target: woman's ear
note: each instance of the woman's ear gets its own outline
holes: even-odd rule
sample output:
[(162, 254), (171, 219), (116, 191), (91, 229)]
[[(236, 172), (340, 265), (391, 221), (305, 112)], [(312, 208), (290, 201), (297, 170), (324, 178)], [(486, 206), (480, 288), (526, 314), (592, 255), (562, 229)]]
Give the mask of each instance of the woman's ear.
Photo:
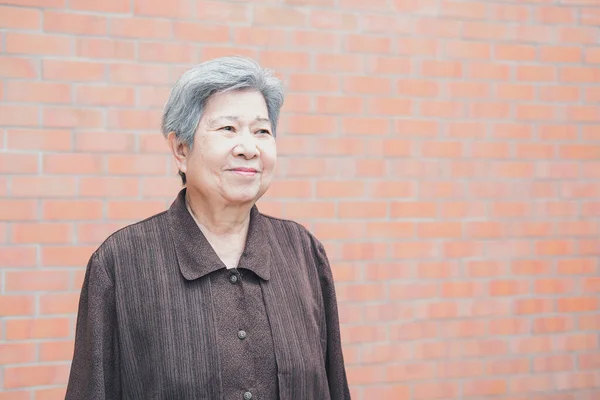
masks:
[(175, 132), (170, 132), (167, 137), (168, 141), (169, 147), (173, 155), (179, 171), (185, 174), (187, 171), (187, 158), (189, 154), (189, 149), (188, 145), (181, 142), (176, 136)]

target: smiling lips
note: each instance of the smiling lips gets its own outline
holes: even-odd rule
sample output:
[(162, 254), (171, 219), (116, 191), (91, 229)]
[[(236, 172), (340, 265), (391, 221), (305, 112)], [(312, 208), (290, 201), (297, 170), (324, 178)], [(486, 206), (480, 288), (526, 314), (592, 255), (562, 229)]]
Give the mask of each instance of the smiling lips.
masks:
[(249, 168), (242, 167), (238, 168), (233, 168), (229, 170), (233, 172), (244, 176), (253, 176), (259, 173), (258, 172), (256, 169), (252, 168)]

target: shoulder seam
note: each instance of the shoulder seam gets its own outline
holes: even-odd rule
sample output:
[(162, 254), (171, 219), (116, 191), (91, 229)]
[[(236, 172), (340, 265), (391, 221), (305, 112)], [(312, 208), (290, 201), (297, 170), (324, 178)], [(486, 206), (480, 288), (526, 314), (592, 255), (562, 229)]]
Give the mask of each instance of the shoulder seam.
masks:
[(162, 216), (167, 213), (167, 210), (166, 210), (152, 216), (146, 218), (142, 220), (125, 226), (117, 230), (112, 233), (107, 237), (105, 239), (98, 247), (97, 251), (108, 241), (114, 236), (123, 231), (134, 227), (141, 224), (152, 220)]

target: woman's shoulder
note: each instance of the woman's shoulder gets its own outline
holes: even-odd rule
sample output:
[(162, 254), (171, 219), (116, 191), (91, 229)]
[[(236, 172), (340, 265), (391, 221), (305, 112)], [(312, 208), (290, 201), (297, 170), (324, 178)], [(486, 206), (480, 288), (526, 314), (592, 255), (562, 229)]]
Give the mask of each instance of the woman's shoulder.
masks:
[(139, 248), (140, 245), (150, 246), (156, 242), (161, 240), (168, 228), (167, 223), (166, 210), (140, 221), (123, 226), (112, 233), (100, 244), (95, 252), (99, 257), (103, 258), (117, 252)]
[(314, 252), (323, 252), (323, 245), (315, 235), (305, 226), (294, 220), (282, 218), (260, 213), (268, 227), (269, 226), (269, 233), (279, 240), (280, 242), (284, 237), (286, 242), (298, 246), (307, 247)]

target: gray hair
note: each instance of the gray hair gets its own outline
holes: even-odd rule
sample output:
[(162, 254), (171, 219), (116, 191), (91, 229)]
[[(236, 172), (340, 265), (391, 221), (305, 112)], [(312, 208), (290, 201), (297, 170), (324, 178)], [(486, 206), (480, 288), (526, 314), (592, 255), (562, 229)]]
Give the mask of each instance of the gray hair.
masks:
[[(219, 58), (201, 63), (185, 72), (175, 84), (165, 105), (162, 118), (162, 133), (166, 138), (170, 132), (174, 132), (178, 140), (192, 148), (197, 127), (207, 102), (211, 96), (217, 93), (239, 90), (258, 90), (263, 96), (267, 105), (268, 115), (275, 136), (280, 112), (284, 99), (284, 91), (280, 81), (271, 70), (262, 68), (254, 60), (242, 57), (233, 56)], [(180, 172), (184, 184), (186, 183), (185, 174)]]

